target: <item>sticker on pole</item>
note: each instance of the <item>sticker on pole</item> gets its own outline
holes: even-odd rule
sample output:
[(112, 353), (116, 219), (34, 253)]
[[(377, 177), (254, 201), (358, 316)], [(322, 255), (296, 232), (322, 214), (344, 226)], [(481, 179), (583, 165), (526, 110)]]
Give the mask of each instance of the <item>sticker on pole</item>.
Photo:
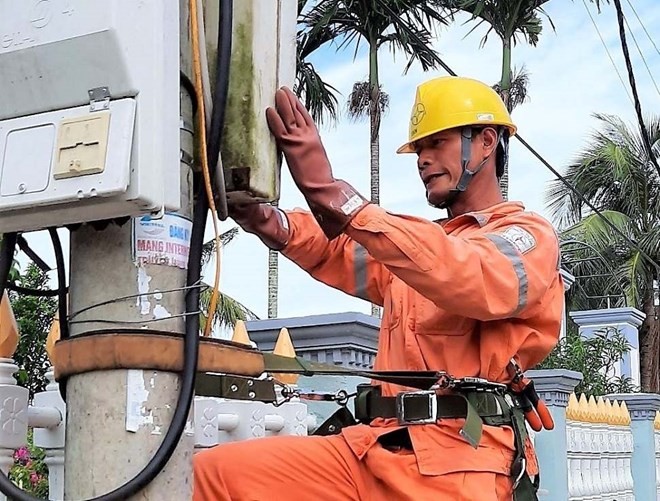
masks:
[(133, 253), (134, 261), (139, 265), (162, 265), (186, 269), (188, 260), (192, 222), (184, 217), (176, 214), (165, 213), (161, 218), (156, 219), (148, 215), (133, 219)]

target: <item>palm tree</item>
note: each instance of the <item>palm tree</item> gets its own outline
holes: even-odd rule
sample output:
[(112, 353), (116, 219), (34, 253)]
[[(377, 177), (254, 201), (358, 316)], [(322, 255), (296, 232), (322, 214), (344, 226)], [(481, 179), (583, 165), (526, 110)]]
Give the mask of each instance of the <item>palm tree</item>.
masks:
[[(601, 129), (595, 132), (590, 143), (566, 169), (565, 179), (599, 210), (608, 221), (620, 231), (615, 231), (596, 214), (591, 212), (576, 194), (559, 181), (552, 182), (547, 193), (548, 205), (559, 227), (563, 230), (562, 238), (582, 242), (586, 247), (571, 260), (580, 283), (574, 292), (583, 307), (602, 307), (601, 301), (605, 295), (615, 306), (622, 305), (637, 307), (645, 313), (646, 317), (640, 329), (640, 346), (641, 384), (643, 391), (660, 392), (660, 322), (658, 318), (658, 282), (660, 278), (660, 269), (657, 264), (660, 260), (660, 177), (646, 149), (638, 126), (628, 127), (619, 117), (595, 114)], [(660, 118), (652, 117), (647, 120), (646, 125), (656, 157), (660, 156)], [(597, 252), (603, 259), (593, 259)], [(590, 246), (594, 252), (588, 252)]]
[[(512, 67), (512, 47), (522, 39), (531, 45), (537, 46), (542, 29), (542, 22), (539, 14), (543, 14), (548, 20), (554, 30), (554, 25), (541, 6), (549, 0), (452, 0), (452, 7), (472, 14), (472, 20), (478, 20), (477, 24), (470, 32), (474, 31), (480, 24), (487, 23), (490, 27), (480, 42), (483, 48), (493, 30), (502, 42), (502, 60), (500, 81), (493, 86), (501, 96), (507, 108), (511, 112), (517, 106), (523, 103), (527, 96), (528, 75), (522, 68), (516, 76)], [(505, 165), (503, 175), (500, 180), (500, 187), (504, 198), (508, 199), (508, 165)]]
[(303, 101), (315, 122), (322, 123), (328, 119), (331, 123), (336, 121), (338, 117), (338, 108), (337, 89), (328, 83), (324, 81), (309, 58), (316, 50), (334, 39), (333, 31), (326, 26), (317, 27), (313, 30), (304, 24), (306, 10), (309, 0), (298, 0), (298, 18), (302, 24), (297, 33), (297, 46), (296, 79), (293, 90)]
[[(401, 50), (408, 59), (404, 73), (416, 62), (420, 63), (424, 71), (438, 67), (439, 56), (432, 46), (433, 35), (437, 24), (447, 24), (447, 19), (444, 0), (321, 0), (303, 16), (302, 20), (312, 37), (330, 37), (337, 45), (338, 51), (354, 45), (355, 54), (363, 43), (368, 46), (368, 81), (355, 83), (348, 102), (348, 114), (353, 118), (369, 117), (370, 135), (370, 169), (371, 201), (379, 205), (379, 132), (382, 113), (387, 109), (388, 97), (383, 91), (379, 78), (379, 49), (387, 47), (394, 53)], [(372, 304), (372, 314), (379, 315), (379, 308)]]
[[(238, 320), (254, 320), (259, 319), (257, 315), (239, 302), (224, 293), (220, 292), (218, 304), (213, 321), (215, 327), (233, 327)], [(200, 326), (202, 333), (208, 319), (208, 310), (212, 292), (212, 288), (208, 284), (202, 283), (203, 288), (200, 293)], [(206, 267), (210, 262), (215, 253), (216, 240), (213, 239), (203, 244), (202, 255), (202, 266)], [(238, 234), (238, 228), (234, 227), (220, 235), (221, 246), (223, 247), (233, 240)]]

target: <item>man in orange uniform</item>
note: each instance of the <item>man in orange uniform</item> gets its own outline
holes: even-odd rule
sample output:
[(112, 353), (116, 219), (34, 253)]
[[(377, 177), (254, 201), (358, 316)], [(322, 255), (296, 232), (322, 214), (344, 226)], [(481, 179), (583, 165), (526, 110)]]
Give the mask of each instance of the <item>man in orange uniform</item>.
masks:
[[(559, 272), (558, 241), (553, 227), (540, 216), (525, 211), (521, 202), (503, 202), (498, 183), (507, 154), (508, 139), (516, 130), (499, 96), (486, 84), (463, 77), (436, 78), (419, 86), (410, 121), (409, 140), (398, 153), (416, 153), (418, 170), (430, 205), (448, 209), (449, 219), (434, 222), (411, 216), (393, 214), (367, 201), (348, 183), (334, 178), (316, 127), (292, 91), (283, 88), (276, 93), (276, 109), (267, 109), (268, 124), (285, 156), (294, 180), (312, 210), (284, 212), (267, 204), (235, 208), (232, 216), (245, 230), (259, 236), (266, 245), (281, 252), (321, 282), (384, 307), (375, 370), (444, 371), (457, 378), (478, 377), (492, 382), (511, 383), (513, 365), (525, 370), (540, 362), (557, 342), (562, 314), (563, 287)], [(538, 473), (533, 451), (509, 417), (511, 399), (499, 400), (483, 415), (483, 433), (477, 445), (460, 433), (466, 421), (444, 389), (432, 401), (443, 418), (431, 423), (409, 424), (415, 419), (395, 413), (380, 417), (377, 409), (412, 388), (382, 383), (370, 401), (379, 401), (367, 415), (367, 424), (352, 425), (333, 436), (275, 437), (227, 444), (196, 454), (194, 500), (400, 500), (421, 501), (460, 500), (481, 501), (537, 499), (529, 476)]]

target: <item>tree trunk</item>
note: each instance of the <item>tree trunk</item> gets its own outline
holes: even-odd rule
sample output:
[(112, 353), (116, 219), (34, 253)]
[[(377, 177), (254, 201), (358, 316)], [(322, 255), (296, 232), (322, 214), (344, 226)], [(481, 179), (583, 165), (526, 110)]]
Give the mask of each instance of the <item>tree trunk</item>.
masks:
[[(268, 318), (277, 318), (278, 312), (278, 287), (279, 271), (278, 264), (279, 252), (271, 249), (269, 249), (268, 258), (268, 283), (267, 288), (268, 292), (267, 312)], [(277, 207), (279, 202), (274, 202), (272, 205)]]
[[(370, 45), (370, 68), (369, 72), (370, 92), (370, 188), (371, 202), (375, 204), (379, 205), (380, 201), (379, 164), (379, 131), (381, 114), (380, 97), (380, 88), (378, 72), (377, 45), (373, 41)], [(375, 304), (371, 304), (371, 316), (380, 317), (380, 307)]]
[(278, 262), (279, 252), (271, 249), (269, 249), (268, 262), (268, 318), (277, 318), (278, 310)]
[(640, 329), (639, 336), (640, 358), (640, 367), (641, 389), (644, 392), (649, 392), (656, 393), (660, 392), (660, 323), (657, 317), (658, 313), (658, 309), (654, 304), (654, 299), (652, 295), (645, 302), (643, 307), (646, 317)]
[[(502, 66), (500, 84), (501, 96), (507, 109), (511, 113), (510, 90), (512, 77), (511, 62), (511, 39), (503, 40), (503, 45)], [(505, 201), (508, 200), (509, 179), (508, 172), (508, 159), (504, 166), (503, 174), (500, 179), (500, 190)]]

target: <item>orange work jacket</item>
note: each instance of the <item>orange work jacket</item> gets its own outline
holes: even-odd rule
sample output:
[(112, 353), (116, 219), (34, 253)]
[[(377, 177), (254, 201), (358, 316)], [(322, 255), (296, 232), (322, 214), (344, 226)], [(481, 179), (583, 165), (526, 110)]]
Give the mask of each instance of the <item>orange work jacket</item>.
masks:
[[(291, 238), (282, 253), (325, 284), (384, 307), (374, 370), (428, 370), (445, 371), (456, 377), (472, 376), (505, 383), (511, 382), (506, 368), (511, 358), (515, 358), (523, 370), (529, 369), (546, 357), (558, 340), (563, 309), (564, 291), (559, 268), (559, 251), (557, 235), (550, 223), (538, 215), (526, 211), (520, 202), (504, 202), (483, 210), (436, 222), (409, 216), (392, 214), (371, 203), (356, 215), (340, 237), (329, 242), (312, 215), (302, 210), (287, 211)], [(463, 419), (446, 419), (434, 424), (408, 426), (419, 469), (422, 475), (438, 475), (458, 471), (489, 471), (509, 475), (514, 452), (514, 440), (511, 428), (484, 426), (482, 439), (476, 451), (458, 435)], [(342, 432), (354, 454), (361, 458), (381, 435), (399, 427), (395, 419), (377, 419), (370, 424), (345, 428)], [(408, 388), (382, 383), (383, 394), (392, 396)], [(528, 470), (532, 475), (536, 470), (535, 460)]]

